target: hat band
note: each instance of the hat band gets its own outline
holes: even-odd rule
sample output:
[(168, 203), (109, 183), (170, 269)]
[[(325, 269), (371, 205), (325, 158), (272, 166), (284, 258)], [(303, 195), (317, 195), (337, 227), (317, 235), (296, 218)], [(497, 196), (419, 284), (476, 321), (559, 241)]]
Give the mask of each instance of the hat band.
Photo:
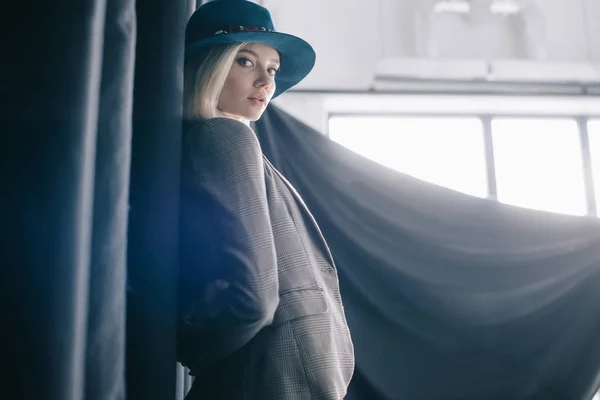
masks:
[(249, 26), (233, 25), (229, 25), (228, 27), (221, 29), (217, 30), (213, 35), (217, 35), (238, 32), (243, 32), (247, 31), (254, 32), (260, 31), (267, 32), (274, 32), (274, 30), (260, 26)]

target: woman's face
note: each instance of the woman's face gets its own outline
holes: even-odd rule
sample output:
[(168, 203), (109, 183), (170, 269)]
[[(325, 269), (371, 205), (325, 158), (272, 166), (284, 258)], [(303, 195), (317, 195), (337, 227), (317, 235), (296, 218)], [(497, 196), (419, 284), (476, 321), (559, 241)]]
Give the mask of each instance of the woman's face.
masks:
[(219, 110), (234, 118), (244, 122), (255, 121), (259, 119), (269, 103), (275, 90), (275, 83), (274, 78), (280, 67), (279, 53), (271, 47), (258, 43), (249, 43), (239, 50), (227, 78), (217, 106)]

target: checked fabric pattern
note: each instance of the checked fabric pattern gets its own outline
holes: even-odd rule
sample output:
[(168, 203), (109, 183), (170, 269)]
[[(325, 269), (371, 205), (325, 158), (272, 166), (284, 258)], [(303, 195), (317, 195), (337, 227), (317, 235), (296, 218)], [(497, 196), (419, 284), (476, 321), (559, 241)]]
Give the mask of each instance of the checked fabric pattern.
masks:
[[(182, 163), (181, 230), (181, 322), (179, 360), (190, 369), (196, 378), (187, 399), (310, 400), (338, 400), (344, 397), (354, 369), (354, 351), (341, 300), (335, 263), (315, 220), (294, 188), (263, 155), (257, 138), (251, 128), (238, 121), (224, 117), (192, 122), (184, 129)], [(214, 319), (206, 319), (199, 292), (205, 283), (215, 279), (225, 279), (231, 284), (223, 297), (224, 310)]]

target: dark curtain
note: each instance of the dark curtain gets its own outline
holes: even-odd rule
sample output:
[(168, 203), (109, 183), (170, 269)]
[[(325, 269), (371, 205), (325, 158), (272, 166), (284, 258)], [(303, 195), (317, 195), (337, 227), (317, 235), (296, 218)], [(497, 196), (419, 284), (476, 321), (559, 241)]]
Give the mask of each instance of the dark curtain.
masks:
[(336, 259), (347, 316), (355, 345), (357, 364), (348, 399), (473, 400), (589, 400), (597, 389), (600, 367), (600, 219), (567, 216), (523, 209), (465, 195), (395, 172), (363, 158), (335, 143), (274, 106), (270, 107), (255, 127), (265, 154), (296, 187), (319, 222)]
[(185, 23), (191, 7), (187, 1), (77, 0), (11, 2), (2, 11), (0, 81), (2, 140), (0, 147), (2, 292), (2, 380), (0, 398), (57, 400), (104, 399), (169, 399), (175, 396), (176, 369), (175, 358), (176, 259), (183, 39)]
[(183, 71), (183, 46), (185, 25), (190, 11), (187, 1), (154, 0), (136, 2), (138, 26), (133, 111), (133, 133), (128, 255), (128, 273), (129, 291), (127, 313), (127, 399), (172, 399), (176, 392), (176, 347), (175, 312), (177, 304), (177, 228), (179, 197), (180, 148)]

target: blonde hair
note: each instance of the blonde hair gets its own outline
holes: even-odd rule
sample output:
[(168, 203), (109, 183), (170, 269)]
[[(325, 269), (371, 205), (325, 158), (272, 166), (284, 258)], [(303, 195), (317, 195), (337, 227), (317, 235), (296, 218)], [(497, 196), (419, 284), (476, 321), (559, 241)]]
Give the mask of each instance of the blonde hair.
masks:
[(232, 65), (238, 52), (247, 43), (238, 43), (230, 45), (215, 46), (194, 57), (194, 59), (186, 63), (184, 70), (183, 105), (183, 114), (185, 119), (207, 119), (224, 115), (217, 108), (219, 99)]

